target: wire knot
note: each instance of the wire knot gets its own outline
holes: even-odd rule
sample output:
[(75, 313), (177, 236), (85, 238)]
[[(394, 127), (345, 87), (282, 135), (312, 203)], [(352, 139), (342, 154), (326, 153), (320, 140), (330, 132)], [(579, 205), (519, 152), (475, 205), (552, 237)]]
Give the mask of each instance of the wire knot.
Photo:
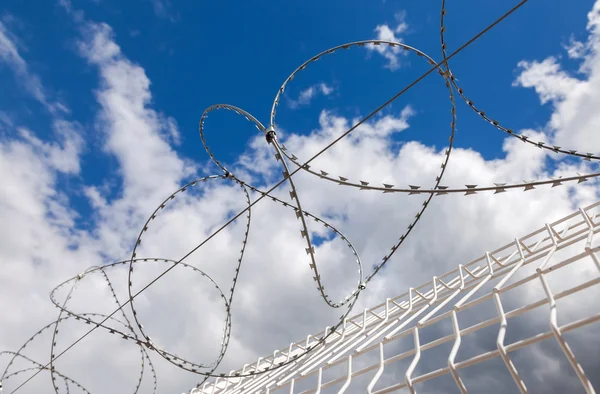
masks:
[(271, 127), (266, 133), (265, 137), (268, 144), (271, 144), (275, 138), (276, 136), (276, 134), (273, 128)]

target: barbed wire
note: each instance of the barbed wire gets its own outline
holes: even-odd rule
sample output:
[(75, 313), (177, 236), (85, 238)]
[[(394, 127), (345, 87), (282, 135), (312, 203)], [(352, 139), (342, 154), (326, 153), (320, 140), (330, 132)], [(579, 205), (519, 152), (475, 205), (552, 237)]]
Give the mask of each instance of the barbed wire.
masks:
[[(452, 72), (450, 72), (448, 60), (443, 63), (445, 68), (449, 73), (449, 79), (451, 83), (455, 88), (458, 94), (469, 107), (484, 120), (499, 130), (528, 144), (533, 145), (539, 148), (557, 153), (561, 153), (570, 156), (578, 157), (588, 161), (595, 160), (600, 160), (600, 155), (593, 153), (584, 153), (574, 149), (566, 149), (556, 145), (553, 145), (543, 141), (533, 141), (528, 137), (522, 134), (517, 133), (512, 129), (503, 125), (498, 121), (491, 117), (483, 110), (475, 105), (473, 101), (466, 96), (464, 91), (458, 84), (457, 80)], [(445, 6), (446, 0), (442, 0), (442, 11), (440, 14), (440, 36), (442, 56), (446, 59), (447, 47), (447, 43), (445, 37), (447, 27), (445, 23), (445, 18), (447, 13)]]
[[(63, 379), (67, 394), (70, 384), (87, 393), (84, 387), (56, 370), (54, 362), (98, 327), (137, 345), (141, 356), (141, 368), (134, 394), (138, 393), (143, 381), (146, 362), (150, 368), (153, 381), (153, 394), (158, 389), (157, 377), (148, 350), (156, 353), (178, 368), (203, 376), (198, 388), (210, 377), (220, 378), (253, 376), (280, 368), (292, 363), (322, 345), (343, 323), (352, 310), (362, 292), (398, 249), (419, 221), (434, 196), (459, 193), (470, 195), (489, 191), (497, 194), (513, 189), (532, 190), (538, 186), (549, 185), (553, 187), (572, 181), (582, 182), (600, 176), (599, 172), (516, 183), (496, 183), (492, 186), (467, 185), (459, 187), (442, 186), (441, 182), (451, 157), (456, 131), (456, 112), (455, 91), (471, 109), (496, 128), (531, 145), (591, 161), (600, 160), (600, 155), (562, 148), (543, 142), (533, 142), (526, 136), (516, 133), (488, 116), (468, 98), (450, 69), (449, 60), (529, 1), (522, 0), (464, 44), (448, 55), (445, 30), (446, 1), (442, 0), (440, 19), (440, 33), (442, 60), (438, 62), (418, 49), (402, 43), (383, 40), (368, 40), (352, 42), (325, 50), (303, 63), (286, 79), (277, 92), (270, 112), (269, 127), (265, 127), (254, 116), (242, 109), (228, 104), (216, 104), (206, 109), (200, 118), (199, 131), (201, 142), (210, 158), (223, 173), (194, 180), (173, 193), (162, 202), (145, 223), (137, 238), (129, 260), (93, 267), (58, 285), (50, 294), (51, 302), (60, 310), (57, 320), (43, 327), (15, 352), (0, 352), (0, 356), (5, 355), (12, 356), (0, 379), (0, 386), (10, 378), (31, 371), (36, 372), (11, 392), (15, 392), (44, 370), (49, 370), (55, 394), (60, 392), (56, 377)], [(299, 353), (285, 361), (262, 368), (256, 367), (247, 371), (226, 374), (215, 372), (227, 353), (232, 331), (232, 303), (250, 231), (252, 207), (265, 198), (293, 211), (300, 224), (300, 234), (305, 243), (305, 249), (316, 286), (321, 298), (332, 308), (347, 307), (338, 321)], [(424, 59), (431, 68), (306, 161), (302, 161), (279, 140), (276, 131), (276, 111), (285, 89), (297, 75), (322, 57), (352, 48), (364, 47), (370, 45), (400, 49)], [(351, 180), (350, 176), (330, 175), (331, 171), (324, 169), (314, 170), (309, 164), (335, 144), (366, 122), (388, 105), (434, 71), (443, 78), (450, 100), (450, 129), (448, 145), (443, 154), (440, 168), (431, 187), (418, 185), (398, 186), (364, 180)], [(154, 342), (142, 324), (133, 300), (176, 266), (198, 273), (215, 287), (225, 307), (225, 316), (218, 357), (210, 363), (196, 362), (175, 354)], [(365, 278), (360, 255), (348, 238), (334, 226), (316, 215), (304, 210), (293, 176), (301, 171), (337, 185), (357, 188), (361, 190), (412, 195), (425, 195), (425, 199), (407, 228), (394, 243), (390, 250)], [(160, 258), (142, 258), (137, 256), (143, 237), (158, 215), (176, 198), (188, 190), (206, 182), (221, 181), (231, 182), (241, 188), (245, 196), (247, 207), (234, 216), (179, 260)], [(239, 178), (215, 156), (205, 138), (205, 123), (209, 113), (219, 110), (232, 111), (244, 117), (265, 135), (267, 143), (272, 146), (275, 158), (282, 166), (283, 179), (265, 191)], [(308, 217), (331, 231), (348, 246), (358, 266), (357, 287), (339, 301), (333, 301), (324, 286), (318, 267), (314, 244), (307, 222)], [(226, 292), (204, 271), (184, 261), (207, 242), (246, 213), (245, 231), (230, 289)], [(92, 313), (77, 313), (67, 306), (84, 276), (101, 274), (118, 309), (107, 315)], [(61, 352), (56, 352), (60, 324), (71, 318), (92, 325), (91, 329)], [(45, 366), (22, 354), (27, 345), (52, 327), (52, 342), (49, 361)], [(167, 269), (134, 294), (133, 287), (133, 272), (137, 265), (151, 262), (169, 264)], [(128, 300), (121, 302), (106, 271), (121, 266), (128, 266)], [(272, 192), (285, 183), (289, 184), (291, 203), (274, 196)], [(10, 372), (16, 358), (26, 360), (35, 366)], [(129, 304), (137, 332), (122, 308)], [(68, 290), (63, 302), (59, 302), (57, 292), (63, 288)], [(250, 197), (248, 190), (259, 195), (253, 202)], [(296, 167), (291, 172), (287, 160)], [(123, 320), (112, 317), (120, 312)], [(113, 323), (117, 323), (124, 328), (116, 328)]]

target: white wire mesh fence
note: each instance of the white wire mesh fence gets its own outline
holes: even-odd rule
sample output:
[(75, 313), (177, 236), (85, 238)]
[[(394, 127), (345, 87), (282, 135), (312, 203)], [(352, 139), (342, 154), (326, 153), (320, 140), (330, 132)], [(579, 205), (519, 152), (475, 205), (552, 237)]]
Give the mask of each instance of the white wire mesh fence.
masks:
[[(447, 392), (541, 392), (578, 392), (595, 393), (593, 385), (600, 382), (600, 337), (597, 324), (600, 320), (600, 259), (594, 236), (600, 229), (600, 202), (597, 202), (480, 257), (407, 292), (345, 320), (344, 325), (328, 338), (325, 345), (298, 359), (298, 354), (324, 336), (330, 328), (288, 346), (226, 375), (208, 382), (190, 393), (217, 394), (269, 393), (309, 394), (366, 392), (380, 394), (402, 390), (412, 393)], [(295, 359), (299, 360), (263, 374), (241, 378), (235, 376)]]

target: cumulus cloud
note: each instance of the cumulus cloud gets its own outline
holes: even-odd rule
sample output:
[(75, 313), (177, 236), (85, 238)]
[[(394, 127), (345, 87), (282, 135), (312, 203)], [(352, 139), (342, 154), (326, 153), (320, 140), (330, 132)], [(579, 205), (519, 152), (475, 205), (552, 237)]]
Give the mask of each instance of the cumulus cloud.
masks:
[(305, 106), (310, 104), (311, 100), (319, 94), (326, 96), (330, 95), (334, 90), (334, 88), (322, 82), (313, 85), (304, 90), (298, 95), (297, 99), (288, 98), (288, 106), (293, 109), (297, 108), (301, 106)]
[[(397, 25), (395, 27), (385, 24), (377, 25), (375, 29), (374, 29), (377, 34), (376, 39), (378, 40), (403, 43), (403, 40), (400, 34), (405, 33), (409, 27), (405, 20), (406, 16), (406, 12), (400, 12), (395, 15)], [(371, 51), (374, 51), (378, 53), (386, 59), (386, 66), (384, 67), (394, 71), (400, 68), (400, 55), (406, 53), (397, 47), (392, 47), (385, 45), (374, 45), (366, 47)]]
[(53, 125), (56, 140), (61, 142), (44, 142), (37, 138), (30, 130), (23, 128), (18, 129), (20, 135), (39, 155), (43, 156), (46, 163), (53, 168), (60, 172), (67, 174), (78, 174), (80, 170), (80, 154), (82, 149), (83, 141), (78, 130), (74, 129), (75, 124), (62, 120), (56, 120)]
[(570, 148), (585, 147), (587, 153), (600, 151), (600, 134), (596, 132), (600, 126), (600, 115), (596, 109), (600, 104), (600, 97), (596, 93), (600, 87), (600, 3), (596, 2), (588, 15), (587, 29), (589, 33), (586, 42), (575, 46), (586, 48), (586, 55), (581, 58), (581, 69), (583, 76), (575, 76), (563, 69), (555, 57), (549, 57), (541, 61), (531, 61), (527, 60), (519, 63), (521, 71), (516, 80), (515, 85), (531, 88), (535, 89), (542, 103), (549, 103), (555, 109), (548, 125), (553, 144)]
[(574, 37), (571, 36), (567, 45), (565, 45), (565, 48), (569, 57), (569, 58), (576, 59), (580, 59), (584, 57), (586, 53), (586, 47), (584, 43), (580, 41), (575, 40)]
[[(70, 198), (58, 184), (80, 172), (82, 140), (75, 124), (56, 119), (53, 126), (57, 142), (43, 142), (35, 135), (35, 131), (20, 127), (16, 130), (20, 139), (7, 139), (2, 142), (0, 171), (4, 186), (0, 210), (3, 220), (15, 220), (15, 226), (3, 226), (2, 260), (9, 262), (3, 273), (2, 283), (8, 283), (8, 278), (15, 276), (22, 279), (2, 287), (2, 298), (17, 297), (23, 304), (17, 302), (14, 310), (6, 310), (10, 306), (2, 303), (2, 312), (15, 318), (15, 322), (27, 316), (24, 305), (44, 303), (53, 283), (58, 283), (75, 272), (85, 269), (84, 265), (99, 265), (116, 256), (124, 258), (138, 229), (158, 199), (164, 198), (164, 190), (178, 187), (183, 177), (193, 174), (195, 166), (178, 157), (166, 141), (176, 142), (179, 136), (175, 120), (150, 109), (149, 82), (142, 68), (130, 62), (123, 56), (112, 38), (112, 30), (106, 25), (85, 22), (82, 26), (82, 38), (79, 46), (82, 57), (98, 69), (101, 78), (96, 92), (99, 106), (96, 127), (105, 142), (105, 152), (118, 159), (120, 171), (116, 174), (107, 174), (108, 179), (116, 177), (122, 181), (118, 191), (95, 185), (86, 185), (81, 192), (90, 199), (94, 214), (86, 221), (92, 223), (90, 231), (83, 230), (74, 224), (79, 215), (71, 206)], [(12, 327), (5, 326), (2, 335), (2, 349), (19, 348), (17, 344), (23, 337)], [(40, 311), (28, 316), (38, 324), (46, 324), (55, 315)], [(33, 390), (47, 387), (47, 382), (41, 379), (27, 388)], [(32, 356), (45, 363), (43, 352), (33, 352)], [(79, 335), (82, 331), (74, 328), (70, 334)], [(66, 342), (75, 338), (67, 335), (62, 339)], [(6, 127), (18, 127), (9, 122), (4, 122)], [(143, 206), (146, 198), (151, 206)], [(116, 389), (126, 383), (116, 383)]]
[[(0, 349), (15, 349), (57, 314), (46, 299), (53, 286), (91, 266), (129, 258), (133, 243), (148, 216), (172, 191), (198, 176), (198, 167), (172, 149), (177, 125), (152, 105), (151, 84), (142, 66), (130, 61), (119, 46), (113, 30), (106, 24), (82, 21), (79, 54), (98, 72), (96, 131), (102, 136), (104, 152), (117, 160), (117, 173), (106, 175), (118, 180), (110, 185), (85, 185), (81, 192), (89, 199), (93, 217), (87, 229), (76, 227), (75, 220), (79, 214), (69, 200), (60, 178), (77, 176), (81, 163), (78, 145), (71, 129), (57, 124), (57, 142), (41, 142), (33, 130), (22, 128), (18, 137), (0, 140), (0, 223), (0, 261), (4, 262), (0, 275), (0, 299), (12, 301), (0, 304)], [(365, 292), (356, 311), (404, 291), (535, 228), (598, 199), (598, 181), (578, 185), (490, 195), (436, 197), (414, 232)], [(325, 307), (315, 288), (294, 212), (265, 199), (253, 207), (249, 238), (233, 304), (233, 335), (230, 349), (219, 371), (228, 372), (333, 323), (340, 313)], [(358, 128), (312, 164), (333, 174), (379, 183), (432, 185), (445, 152), (444, 142), (435, 147), (415, 141), (396, 143), (418, 112), (408, 106), (399, 112), (377, 117)], [(212, 285), (192, 272), (178, 267), (144, 292), (135, 303), (140, 318), (156, 343), (197, 362), (210, 361), (218, 350), (224, 308)], [(422, 197), (352, 190), (300, 173), (295, 180), (304, 209), (328, 220), (345, 234), (359, 252), (367, 271), (386, 253), (422, 204)], [(139, 250), (139, 257), (180, 258), (246, 205), (242, 189), (226, 180), (208, 180), (169, 201), (149, 227)], [(591, 68), (586, 78), (572, 81), (556, 61), (536, 62), (528, 59), (518, 80), (520, 85), (535, 88), (541, 99), (555, 106), (550, 125), (558, 118), (579, 120), (555, 129), (553, 138), (568, 138), (577, 147), (580, 139), (593, 140), (596, 113), (581, 104), (581, 84), (587, 84), (588, 101), (600, 100), (593, 70), (600, 64), (594, 44), (583, 59)], [(591, 165), (565, 163), (554, 170), (547, 167), (547, 154), (513, 138), (504, 140), (502, 157), (487, 161), (475, 150), (455, 149), (444, 180), (449, 186), (532, 179), (590, 170)], [(134, 387), (140, 355), (133, 345), (99, 330), (59, 359), (56, 368), (93, 391), (120, 392)], [(246, 226), (243, 216), (184, 261), (208, 272), (225, 291), (229, 290)], [(309, 230), (324, 239), (315, 249), (325, 287), (336, 300), (356, 287), (356, 265), (346, 245), (312, 222)], [(319, 126), (308, 135), (288, 135), (283, 141), (290, 151), (305, 161), (357, 121), (324, 111), (319, 114)], [(263, 174), (258, 185), (265, 190), (280, 180), (281, 170), (263, 136), (253, 141), (232, 171), (239, 175), (252, 169)], [(78, 311), (112, 312), (116, 306), (103, 279), (97, 275), (82, 282), (71, 301)], [(180, 372), (154, 354), (160, 392), (181, 392), (193, 386), (200, 378)], [(136, 268), (132, 286), (138, 290), (167, 267), (159, 263)], [(74, 321), (60, 330), (59, 351), (83, 334), (89, 326)], [(52, 335), (45, 335), (29, 344), (26, 354), (45, 364)], [(127, 299), (127, 265), (109, 271), (121, 303)], [(30, 391), (48, 389), (49, 376), (41, 374), (25, 386)], [(289, 202), (289, 188), (285, 184), (275, 194)], [(152, 380), (147, 373), (142, 393), (151, 390)], [(4, 383), (8, 391), (17, 386), (17, 376)], [(549, 393), (554, 380), (549, 379), (539, 390)], [(528, 134), (543, 139), (546, 131), (529, 130)], [(595, 41), (596, 28), (590, 27), (590, 42)], [(480, 388), (491, 382), (483, 379)]]
[[(164, 190), (175, 190), (184, 177), (188, 177), (195, 172), (194, 165), (177, 155), (167, 141), (178, 142), (180, 137), (175, 120), (151, 108), (150, 82), (142, 68), (125, 58), (115, 41), (113, 31), (107, 24), (98, 24), (89, 22), (82, 29), (84, 38), (80, 42), (79, 49), (82, 56), (91, 64), (97, 67), (100, 77), (100, 87), (96, 92), (99, 108), (96, 127), (103, 134), (105, 151), (119, 160), (119, 174), (122, 179), (118, 200), (114, 201), (111, 212), (103, 212), (108, 227), (100, 231), (112, 235), (117, 228), (130, 227), (128, 215), (147, 213), (157, 199), (163, 198)], [(128, 243), (122, 246), (128, 248)]]

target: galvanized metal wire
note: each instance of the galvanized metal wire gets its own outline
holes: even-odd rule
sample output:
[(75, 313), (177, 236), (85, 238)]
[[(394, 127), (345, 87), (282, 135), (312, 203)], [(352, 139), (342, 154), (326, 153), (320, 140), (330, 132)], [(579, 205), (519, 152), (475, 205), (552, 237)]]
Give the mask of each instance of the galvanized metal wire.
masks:
[[(40, 372), (49, 370), (54, 393), (62, 391), (57, 381), (62, 378), (66, 393), (72, 386), (87, 392), (83, 386), (56, 370), (55, 361), (83, 339), (99, 328), (139, 347), (141, 360), (140, 372), (134, 394), (141, 388), (146, 366), (150, 368), (155, 393), (157, 388), (156, 373), (149, 354), (156, 353), (175, 366), (203, 377), (193, 391), (216, 393), (269, 392), (270, 388), (289, 384), (292, 392), (294, 382), (313, 373), (319, 373), (319, 387), (313, 393), (332, 383), (322, 382), (322, 369), (344, 362), (348, 365), (342, 392), (347, 388), (353, 377), (366, 371), (353, 369), (352, 357), (357, 357), (368, 349), (379, 348), (379, 361), (376, 377), (367, 388), (369, 392), (383, 393), (387, 390), (372, 391), (390, 359), (384, 359), (384, 344), (400, 335), (414, 335), (415, 351), (403, 357), (414, 356), (403, 385), (415, 393), (414, 384), (428, 378), (413, 375), (420, 358), (420, 352), (430, 345), (420, 343), (419, 330), (437, 310), (458, 295), (500, 274), (510, 278), (506, 270), (511, 267), (513, 273), (537, 253), (537, 247), (523, 249), (523, 240), (514, 241), (517, 251), (504, 261), (489, 254), (487, 267), (460, 266), (454, 279), (447, 274), (434, 279), (432, 290), (411, 289), (406, 301), (386, 300), (384, 311), (365, 310), (359, 317), (348, 318), (361, 293), (392, 257), (417, 224), (435, 196), (458, 193), (469, 195), (490, 191), (496, 194), (516, 189), (527, 191), (545, 185), (553, 187), (572, 181), (582, 182), (600, 176), (600, 171), (559, 178), (488, 185), (443, 186), (441, 182), (450, 161), (456, 130), (456, 114), (455, 91), (480, 116), (500, 130), (531, 145), (591, 161), (600, 159), (600, 155), (534, 142), (493, 120), (467, 97), (450, 68), (451, 59), (527, 2), (523, 0), (449, 55), (445, 35), (446, 1), (442, 0), (440, 27), (442, 60), (438, 61), (418, 49), (402, 43), (380, 40), (357, 41), (330, 48), (307, 60), (286, 79), (277, 92), (271, 109), (268, 127), (263, 126), (259, 120), (241, 108), (226, 104), (213, 105), (205, 110), (199, 121), (200, 139), (209, 157), (223, 173), (194, 180), (168, 196), (150, 216), (137, 237), (130, 259), (89, 269), (60, 284), (50, 294), (51, 301), (60, 310), (57, 320), (36, 333), (17, 352), (1, 352), (11, 358), (0, 379), (0, 383), (32, 370), (36, 372), (10, 392), (16, 392)], [(257, 362), (227, 374), (216, 371), (227, 351), (232, 331), (231, 319), (235, 290), (251, 226), (251, 208), (263, 199), (292, 210), (299, 223), (300, 236), (304, 239), (308, 263), (321, 298), (332, 308), (346, 308), (339, 319), (323, 331)], [(333, 55), (339, 51), (363, 47), (368, 45), (396, 47), (421, 58), (430, 66), (429, 70), (307, 160), (301, 160), (279, 140), (275, 121), (277, 108), (285, 89), (297, 75), (322, 57)], [(450, 127), (448, 144), (432, 186), (380, 184), (369, 180), (354, 179), (350, 176), (332, 175), (328, 169), (313, 169), (310, 163), (431, 73), (438, 73), (448, 90), (450, 105)], [(136, 307), (136, 298), (176, 266), (200, 275), (218, 290), (225, 310), (222, 337), (218, 356), (212, 361), (193, 361), (169, 351), (151, 338), (144, 327)], [(413, 219), (380, 261), (372, 265), (372, 271), (366, 275), (358, 252), (348, 238), (338, 229), (323, 219), (303, 209), (298, 188), (292, 176), (301, 171), (325, 181), (362, 190), (424, 196), (424, 201)], [(158, 215), (176, 198), (197, 185), (216, 181), (234, 183), (244, 192), (247, 206), (180, 259), (137, 257), (138, 249), (146, 233)], [(282, 169), (282, 179), (266, 191), (239, 177), (214, 155), (206, 139), (206, 121), (208, 114), (218, 110), (228, 110), (244, 117), (265, 137)], [(323, 284), (311, 232), (306, 222), (309, 218), (331, 231), (349, 247), (358, 266), (356, 288), (341, 300), (332, 300)], [(229, 292), (224, 290), (205, 272), (184, 261), (244, 213), (246, 217), (245, 231)], [(68, 306), (81, 280), (88, 275), (102, 275), (117, 308), (108, 315), (75, 312)], [(83, 336), (58, 353), (59, 325), (70, 318), (89, 324), (92, 328)], [(24, 348), (45, 330), (52, 330), (50, 361), (45, 365), (23, 355)], [(133, 290), (135, 267), (152, 262), (169, 265), (167, 269), (137, 292)], [(453, 320), (455, 346), (449, 358), (446, 372), (451, 374), (461, 392), (467, 392), (457, 371), (462, 365), (454, 362), (462, 334), (455, 311), (444, 316)], [(106, 271), (121, 265), (128, 266), (128, 300), (119, 300)], [(511, 345), (504, 345), (502, 330), (498, 337), (498, 354), (504, 361), (522, 393), (525, 389), (508, 355)], [(575, 369), (582, 384), (587, 385), (585, 375), (562, 340), (562, 333), (569, 328), (558, 326), (553, 318), (553, 332)], [(502, 290), (500, 285), (493, 294), (504, 331), (508, 315), (498, 295)], [(291, 203), (274, 196), (272, 191), (284, 184), (289, 185)], [(556, 315), (555, 299), (559, 296), (549, 290), (541, 272), (537, 274), (547, 290), (547, 301)], [(33, 367), (14, 371), (10, 370), (15, 359), (29, 360)], [(567, 231), (559, 237), (548, 227), (555, 250), (567, 239)], [(430, 308), (434, 308), (410, 331), (402, 331), (405, 326)], [(598, 230), (595, 216), (586, 222), (590, 237)], [(135, 327), (122, 309), (128, 305), (131, 310)], [(62, 301), (57, 298), (58, 289), (67, 289), (67, 295)], [(379, 344), (372, 344), (376, 338), (390, 330)], [(249, 191), (259, 196), (252, 202)], [(469, 291), (458, 304), (467, 302)], [(218, 378), (209, 385), (209, 377)], [(121, 313), (120, 320), (112, 316)]]

